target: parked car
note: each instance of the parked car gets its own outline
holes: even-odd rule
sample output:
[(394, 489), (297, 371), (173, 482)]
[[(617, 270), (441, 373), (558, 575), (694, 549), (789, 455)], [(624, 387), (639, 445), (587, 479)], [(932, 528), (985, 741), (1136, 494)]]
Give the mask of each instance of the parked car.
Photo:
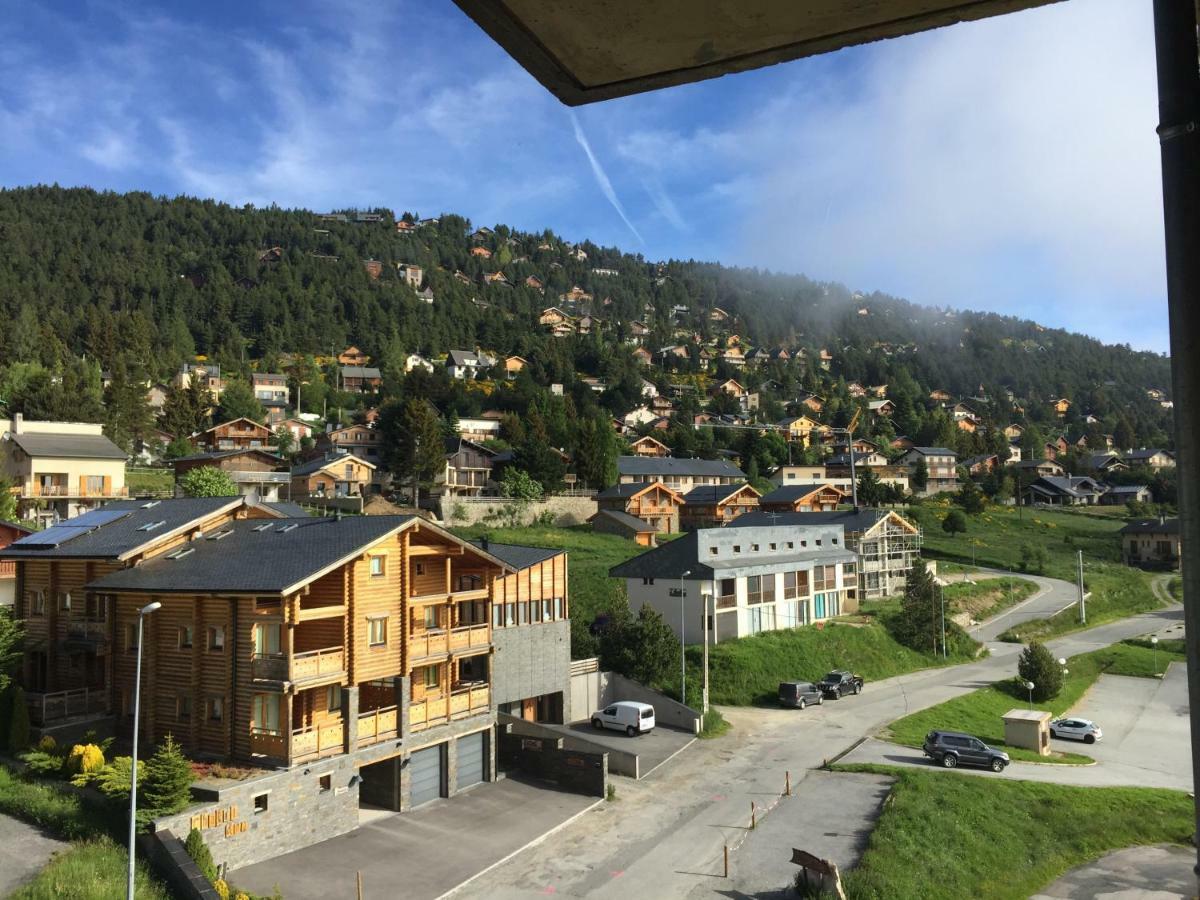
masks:
[(1080, 740), (1090, 745), (1102, 739), (1102, 731), (1099, 725), (1090, 720), (1077, 718), (1065, 718), (1051, 722), (1049, 729), (1051, 738), (1066, 738)]
[(785, 706), (802, 709), (811, 703), (819, 705), (823, 703), (824, 695), (820, 687), (814, 683), (800, 681), (780, 682), (778, 693), (780, 703)]
[(630, 737), (651, 731), (655, 726), (655, 710), (650, 704), (633, 701), (617, 701), (601, 710), (593, 713), (591, 717), (592, 726), (598, 730), (606, 728), (625, 731)]
[(946, 768), (954, 768), (960, 764), (981, 766), (989, 768), (996, 772), (1001, 772), (1011, 762), (1008, 754), (990, 747), (978, 738), (965, 733), (946, 731), (931, 731), (926, 737), (922, 748), (925, 755)]
[(836, 699), (840, 699), (843, 695), (849, 693), (857, 695), (864, 689), (864, 678), (842, 670), (836, 670), (828, 673), (818, 684), (824, 696)]

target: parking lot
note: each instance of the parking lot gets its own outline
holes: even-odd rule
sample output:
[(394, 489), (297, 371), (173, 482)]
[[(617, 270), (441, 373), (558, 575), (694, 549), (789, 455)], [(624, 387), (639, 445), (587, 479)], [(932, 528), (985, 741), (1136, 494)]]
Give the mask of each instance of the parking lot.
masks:
[(697, 738), (689, 732), (668, 726), (658, 725), (650, 733), (631, 737), (614, 730), (596, 730), (589, 723), (585, 721), (566, 726), (551, 726), (609, 749), (629, 753), (636, 753), (639, 758), (639, 777), (644, 778), (673, 756), (691, 744)]

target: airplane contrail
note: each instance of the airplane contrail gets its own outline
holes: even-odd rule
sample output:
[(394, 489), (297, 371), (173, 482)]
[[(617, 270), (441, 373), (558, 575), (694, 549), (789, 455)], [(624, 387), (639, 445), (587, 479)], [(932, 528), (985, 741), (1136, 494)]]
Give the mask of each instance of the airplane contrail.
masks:
[(640, 243), (645, 241), (626, 213), (609, 179), (600, 163), (593, 152), (574, 111), (568, 110), (573, 125), (575, 138), (586, 154), (597, 182), (605, 196)]

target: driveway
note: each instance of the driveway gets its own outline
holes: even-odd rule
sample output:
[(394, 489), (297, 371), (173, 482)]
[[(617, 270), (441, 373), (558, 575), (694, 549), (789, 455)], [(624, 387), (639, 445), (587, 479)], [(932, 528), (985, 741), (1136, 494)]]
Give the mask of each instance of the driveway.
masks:
[(1078, 590), (1076, 585), (1068, 581), (1025, 573), (981, 568), (972, 578), (977, 581), (989, 578), (1008, 577), (1018, 577), (1038, 584), (1038, 590), (1027, 599), (1003, 611), (994, 617), (968, 629), (968, 633), (977, 640), (985, 642), (995, 641), (1000, 634), (1010, 628), (1028, 621), (1047, 618), (1078, 602)]
[[(698, 742), (648, 781), (619, 780), (616, 799), (562, 830), (549, 840), (490, 872), (485, 883), (468, 884), (461, 896), (486, 898), (593, 897), (627, 900), (633, 895), (659, 898), (740, 896), (719, 876), (723, 848), (733, 827), (745, 825), (751, 800), (768, 803), (782, 792), (787, 771), (797, 792), (820, 764), (903, 714), (934, 705), (1012, 674), (1020, 645), (992, 644), (993, 656), (967, 665), (923, 671), (868, 684), (863, 695), (805, 710), (721, 708), (734, 727), (725, 737)], [(1182, 608), (1176, 605), (1050, 641), (1051, 652), (1069, 656), (1182, 622)], [(738, 866), (737, 853), (748, 852), (748, 843), (734, 852), (732, 864)]]
[(1118, 898), (1122, 900), (1188, 900), (1193, 897), (1196, 882), (1192, 867), (1196, 859), (1194, 850), (1172, 845), (1134, 847), (1118, 850), (1068, 872), (1044, 890), (1032, 896), (1029, 900), (1090, 900), (1101, 897)]
[(70, 848), (70, 843), (48, 837), (37, 827), (0, 813), (0, 897), (6, 897), (18, 887), (33, 878), (50, 860), (54, 853)]
[(362, 872), (364, 898), (436, 898), (477, 876), (603, 801), (512, 778), (497, 783), (480, 785), (466, 792), (410, 812), (377, 819), (348, 834), (232, 872), (232, 882), (257, 894), (270, 895), (277, 885), (288, 900), (317, 900), (354, 896), (356, 872)]
[(638, 754), (638, 776), (643, 779), (665, 762), (693, 743), (696, 739), (693, 733), (671, 727), (659, 725), (649, 733), (631, 737), (614, 730), (597, 730), (585, 721), (566, 726), (549, 726), (613, 750)]

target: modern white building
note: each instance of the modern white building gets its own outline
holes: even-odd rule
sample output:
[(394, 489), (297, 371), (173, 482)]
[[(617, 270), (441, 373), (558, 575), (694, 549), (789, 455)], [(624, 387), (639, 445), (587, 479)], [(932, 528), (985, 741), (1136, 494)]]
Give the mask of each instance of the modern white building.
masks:
[(625, 578), (630, 606), (636, 610), (646, 603), (661, 613), (671, 628), (687, 642), (696, 643), (703, 641), (705, 604), (714, 616), (711, 638), (717, 641), (806, 625), (858, 610), (858, 555), (845, 546), (844, 530), (840, 524), (699, 529), (611, 568), (610, 577)]

